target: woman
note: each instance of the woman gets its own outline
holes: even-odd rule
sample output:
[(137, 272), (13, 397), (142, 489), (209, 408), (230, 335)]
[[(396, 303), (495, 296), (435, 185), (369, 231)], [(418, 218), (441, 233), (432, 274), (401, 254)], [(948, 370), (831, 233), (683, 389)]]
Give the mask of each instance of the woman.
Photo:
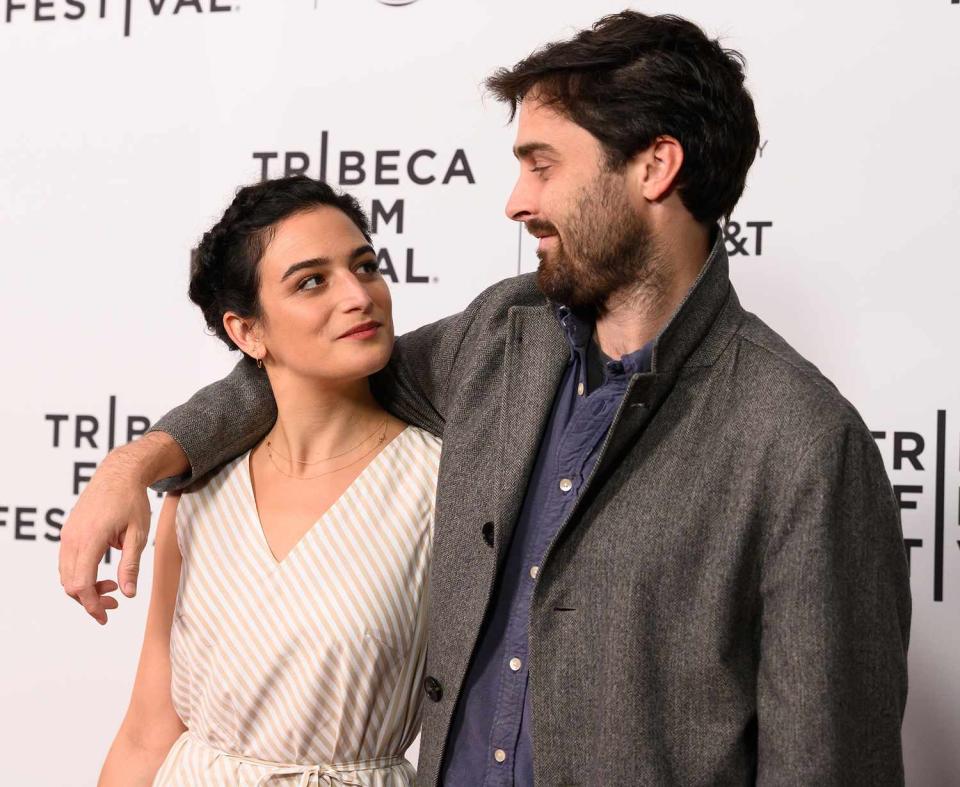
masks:
[(190, 293), (212, 330), (233, 349), (239, 349), (267, 375), (278, 406), (277, 422), (262, 442), (183, 494), (167, 496), (158, 520), (153, 589), (144, 643), (130, 706), (102, 770), (100, 785), (409, 785), (415, 772), (402, 755), (418, 733), (425, 644), (426, 588), (440, 441), (388, 415), (372, 397), (367, 377), (387, 365), (393, 342), (390, 291), (380, 275), (365, 216), (355, 200), (307, 177), (293, 177), (242, 188), (220, 221), (205, 235), (193, 260)]

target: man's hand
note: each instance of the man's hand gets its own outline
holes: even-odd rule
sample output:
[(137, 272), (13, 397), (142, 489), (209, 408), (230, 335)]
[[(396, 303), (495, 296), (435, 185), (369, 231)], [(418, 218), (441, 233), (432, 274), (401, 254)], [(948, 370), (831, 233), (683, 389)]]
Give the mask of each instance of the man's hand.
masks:
[(132, 444), (116, 450), (104, 460), (68, 517), (61, 534), (59, 563), (60, 581), (66, 593), (80, 603), (102, 626), (107, 622), (106, 609), (117, 609), (118, 601), (108, 594), (118, 589), (118, 583), (108, 580), (97, 582), (98, 565), (110, 547), (122, 550), (118, 570), (119, 589), (128, 597), (135, 596), (141, 556), (148, 539), (150, 524), (150, 511), (146, 488), (149, 483), (185, 471), (188, 467), (185, 454), (169, 436), (154, 432)]

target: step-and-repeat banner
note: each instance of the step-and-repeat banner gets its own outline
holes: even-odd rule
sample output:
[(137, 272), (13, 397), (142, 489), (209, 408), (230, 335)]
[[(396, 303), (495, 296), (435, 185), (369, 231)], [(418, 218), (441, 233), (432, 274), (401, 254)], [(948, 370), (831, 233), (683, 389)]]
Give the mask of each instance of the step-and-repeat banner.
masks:
[[(167, 409), (231, 368), (235, 357), (205, 331), (200, 314), (186, 298), (189, 251), (242, 183), (300, 171), (353, 191), (372, 215), (382, 267), (392, 284), (398, 329), (404, 331), (459, 310), (488, 284), (536, 266), (533, 242), (502, 214), (517, 168), (511, 153), (513, 134), (502, 107), (482, 94), (481, 82), (492, 70), (625, 6), (625, 0), (5, 0), (0, 5), (0, 434), (0, 784), (91, 786), (126, 707), (142, 636), (148, 593), (120, 605), (106, 628), (97, 627), (59, 588), (56, 563), (59, 534), (67, 514), (108, 449), (138, 437)], [(904, 730), (908, 785), (960, 784), (960, 522), (960, 383), (956, 347), (959, 283), (956, 246), (960, 173), (960, 0), (809, 2), (677, 0), (630, 4), (639, 11), (685, 15), (745, 54), (763, 136), (746, 194), (725, 231), (740, 299), (822, 369), (859, 409), (877, 439), (900, 502), (914, 597), (909, 700)], [(147, 549), (143, 573), (150, 576), (153, 550)], [(115, 575), (115, 554), (101, 575)]]

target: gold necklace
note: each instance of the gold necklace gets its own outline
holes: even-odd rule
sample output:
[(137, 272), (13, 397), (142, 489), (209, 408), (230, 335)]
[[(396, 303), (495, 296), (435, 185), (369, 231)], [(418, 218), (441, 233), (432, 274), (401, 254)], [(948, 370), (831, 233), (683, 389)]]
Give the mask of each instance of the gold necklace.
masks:
[(274, 458), (269, 442), (267, 444), (267, 451), (269, 459), (274, 466), (280, 473), (293, 480), (304, 481), (313, 480), (334, 473), (351, 466), (359, 462), (371, 453), (384, 442), (386, 435), (386, 422), (384, 422), (383, 428), (383, 432), (376, 444), (363, 454), (354, 460), (338, 467), (310, 477), (301, 477), (295, 476), (285, 471), (279, 466)]
[(292, 464), (313, 465), (341, 457), (351, 453), (360, 447), (382, 430), (386, 431), (387, 420), (385, 419), (374, 431), (353, 447), (341, 453), (332, 455), (322, 459), (312, 461), (296, 460), (284, 455), (272, 447), (272, 441), (268, 440), (266, 444), (268, 449), (274, 451), (279, 456)]

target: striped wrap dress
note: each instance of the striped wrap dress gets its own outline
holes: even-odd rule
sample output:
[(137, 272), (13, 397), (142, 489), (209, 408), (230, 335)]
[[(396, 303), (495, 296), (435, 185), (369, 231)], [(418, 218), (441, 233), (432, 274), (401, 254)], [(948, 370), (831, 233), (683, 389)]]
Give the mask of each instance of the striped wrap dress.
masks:
[(161, 787), (225, 787), (399, 787), (414, 784), (414, 769), (403, 756), (419, 732), (426, 640), (426, 600), (440, 440), (415, 427), (408, 427), (382, 449), (341, 496), (280, 562), (271, 553), (258, 517), (247, 452), (180, 497), (175, 528), (183, 562), (170, 642), (173, 705), (187, 729), (171, 748), (153, 783)]

